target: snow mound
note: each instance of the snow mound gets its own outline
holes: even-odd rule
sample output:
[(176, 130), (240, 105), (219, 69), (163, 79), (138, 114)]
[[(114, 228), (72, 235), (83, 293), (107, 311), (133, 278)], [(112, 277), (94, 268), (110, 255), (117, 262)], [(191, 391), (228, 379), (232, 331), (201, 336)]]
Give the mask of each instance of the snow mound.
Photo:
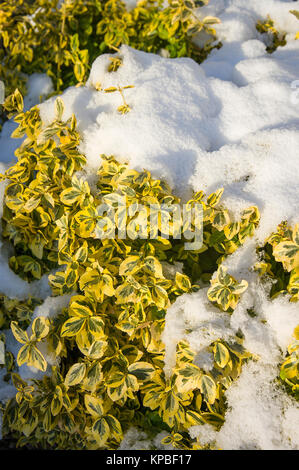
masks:
[[(222, 51), (216, 52), (201, 66), (190, 59), (167, 59), (122, 46), (120, 53), (124, 63), (116, 72), (108, 73), (109, 55), (102, 55), (94, 61), (86, 86), (77, 88), (71, 87), (62, 94), (65, 105), (64, 119), (75, 113), (83, 139), (81, 150), (87, 156), (88, 166), (91, 172), (100, 165), (100, 154), (112, 154), (122, 160), (129, 160), (131, 166), (137, 170), (148, 169), (157, 177), (166, 179), (181, 197), (188, 198), (192, 189), (210, 192), (224, 186), (224, 201), (237, 212), (250, 205), (258, 205), (261, 212), (261, 222), (257, 233), (260, 244), (284, 220), (294, 223), (298, 215), (299, 195), (297, 188), (299, 173), (297, 149), (299, 145), (299, 135), (297, 131), (299, 122), (298, 105), (293, 104), (291, 84), (299, 75), (299, 66), (294, 66), (294, 55), (299, 49), (298, 41), (291, 41), (289, 45), (270, 56), (265, 51), (261, 57), (252, 58), (252, 52), (256, 45), (243, 48), (242, 58), (234, 67), (236, 83), (221, 78), (221, 65), (217, 62), (220, 78), (209, 76), (207, 68)], [(134, 85), (131, 89), (124, 90), (125, 98), (132, 109), (127, 115), (121, 115), (116, 109), (123, 103), (120, 94), (95, 90), (100, 84), (104, 90), (111, 87)], [(42, 119), (49, 124), (54, 117), (54, 98), (40, 105)]]

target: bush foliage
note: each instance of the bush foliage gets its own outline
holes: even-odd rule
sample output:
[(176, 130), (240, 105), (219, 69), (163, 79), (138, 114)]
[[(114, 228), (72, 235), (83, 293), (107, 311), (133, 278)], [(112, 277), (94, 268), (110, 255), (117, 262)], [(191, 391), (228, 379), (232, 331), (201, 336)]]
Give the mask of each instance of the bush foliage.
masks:
[(269, 278), (273, 281), (270, 293), (271, 298), (274, 298), (280, 294), (291, 294), (290, 300), (294, 302), (299, 300), (299, 223), (293, 229), (285, 221), (280, 224), (276, 232), (271, 234), (265, 242), (265, 246), (258, 249), (261, 260), (255, 267), (261, 276), (265, 276)]
[[(13, 135), (26, 137), (16, 152), (18, 160), (1, 178), (10, 180), (5, 189), (2, 236), (11, 243), (14, 251), (9, 261), (11, 268), (29, 282), (48, 272), (53, 295), (71, 294), (70, 305), (51, 318), (40, 316), (30, 322), (32, 311), (39, 301), (18, 302), (4, 297), (3, 327), (9, 321), (12, 332), (21, 345), (16, 360), (18, 366), (26, 364), (47, 373), (42, 379), (25, 382), (18, 374), (13, 355), (6, 353), (7, 380), (12, 379), (17, 391), (16, 397), (7, 403), (4, 415), (4, 432), (18, 438), (18, 444), (64, 449), (117, 449), (125, 432), (133, 425), (145, 430), (152, 437), (162, 430), (169, 432), (162, 442), (183, 449), (205, 449), (198, 440), (189, 438), (188, 430), (191, 425), (208, 423), (219, 429), (223, 422), (226, 408), (225, 391), (240, 374), (243, 362), (254, 357), (242, 347), (242, 338), (237, 336), (228, 341), (216, 340), (207, 349), (214, 359), (212, 370), (204, 370), (194, 363), (196, 354), (185, 340), (177, 344), (175, 367), (169, 377), (164, 370), (164, 345), (161, 339), (167, 308), (181, 295), (211, 284), (207, 294), (209, 300), (221, 311), (232, 313), (248, 283), (234, 279), (222, 265), (224, 259), (239, 248), (254, 232), (261, 216), (255, 206), (244, 210), (238, 222), (221, 202), (223, 188), (207, 196), (200, 190), (186, 203), (189, 211), (198, 203), (203, 209), (203, 245), (197, 250), (185, 250), (185, 237), (177, 239), (177, 222), (168, 206), (181, 203), (165, 182), (153, 178), (148, 171), (139, 172), (129, 168), (128, 164), (103, 155), (96, 185), (91, 188), (88, 182), (85, 156), (78, 151), (80, 139), (74, 114), (68, 121), (63, 121), (64, 107), (62, 99), (57, 97), (55, 104), (56, 116), (53, 122), (44, 127), (37, 106), (23, 113), (23, 96), (17, 91), (5, 101), (6, 112), (19, 124)], [(255, 267), (263, 276), (272, 276), (278, 285), (270, 294), (290, 292), (292, 301), (298, 300), (298, 225), (293, 229), (284, 222), (260, 250), (261, 262)], [(298, 379), (298, 347), (291, 344), (281, 371), (281, 378), (290, 393), (297, 397)], [(126, 239), (113, 232), (108, 208), (115, 209), (115, 222), (126, 209)], [(164, 208), (165, 214), (158, 219), (155, 237), (149, 237), (149, 209), (152, 203)], [(176, 268), (180, 262), (183, 269), (170, 276), (167, 266)], [(144, 238), (134, 236), (141, 228), (147, 232)], [(108, 211), (102, 212), (98, 209), (104, 202)], [(10, 314), (11, 306), (17, 306), (17, 313)], [(170, 238), (164, 237), (169, 226)]]
[[(259, 20), (256, 25), (256, 30), (262, 34), (267, 34), (268, 38), (268, 44), (266, 48), (267, 52), (271, 54), (279, 47), (284, 47), (287, 43), (286, 39), (287, 33), (283, 31), (278, 31), (272, 18), (268, 15), (266, 20)], [(294, 10), (290, 10), (290, 13), (299, 19), (299, 11)], [(299, 31), (295, 34), (295, 39), (299, 39)]]
[(286, 358), (281, 367), (280, 374), (280, 379), (284, 384), (288, 393), (290, 393), (295, 399), (299, 400), (299, 324), (295, 329), (293, 334), (294, 340), (288, 347)]
[[(220, 428), (225, 414), (225, 391), (238, 376), (243, 362), (252, 356), (242, 347), (242, 340), (237, 337), (228, 342), (218, 339), (208, 347), (214, 358), (213, 370), (205, 371), (194, 364), (195, 354), (185, 341), (177, 345), (176, 365), (171, 376), (166, 376), (164, 370), (164, 346), (161, 339), (167, 309), (179, 295), (196, 290), (212, 280), (208, 296), (220, 311), (232, 312), (247, 284), (233, 279), (221, 265), (224, 258), (243, 244), (247, 237), (252, 236), (260, 218), (257, 208), (251, 207), (244, 211), (239, 221), (234, 221), (228, 209), (221, 204), (222, 189), (206, 197), (201, 190), (186, 204), (190, 211), (195, 204), (200, 204), (203, 210), (203, 246), (197, 251), (185, 250), (185, 238), (175, 239), (176, 228), (172, 214), (169, 219), (171, 230), (170, 239), (164, 237), (166, 216), (158, 219), (156, 239), (131, 237), (148, 216), (147, 212), (129, 212), (137, 203), (148, 209), (152, 203), (165, 206), (180, 202), (165, 182), (154, 179), (148, 171), (138, 172), (113, 157), (103, 157), (95, 189), (89, 186), (85, 172), (86, 159), (78, 150), (79, 138), (75, 116), (63, 122), (63, 100), (56, 98), (56, 120), (46, 127), (41, 122), (37, 106), (24, 113), (21, 94), (17, 90), (5, 103), (6, 109), (19, 125), (14, 136), (27, 136), (16, 153), (18, 160), (2, 177), (10, 181), (6, 187), (3, 217), (3, 237), (10, 241), (15, 249), (9, 262), (12, 269), (29, 282), (51, 271), (49, 281), (54, 295), (72, 294), (69, 306), (51, 319), (42, 316), (35, 318), (27, 332), (17, 316), (12, 318), (11, 327), (14, 337), (22, 344), (17, 357), (18, 366), (26, 364), (47, 372), (43, 379), (27, 383), (14, 372), (13, 379), (18, 395), (8, 403), (4, 416), (5, 430), (19, 436), (19, 445), (31, 444), (61, 448), (117, 448), (125, 431), (133, 424), (151, 432), (167, 430), (174, 445), (181, 448), (199, 448), (201, 444), (189, 438), (187, 431), (190, 425), (208, 423)], [(102, 238), (103, 231), (109, 234), (109, 219), (106, 213), (100, 214), (97, 209), (102, 202), (113, 207), (125, 196), (128, 209), (126, 224), (127, 237)], [(181, 262), (184, 270), (168, 277), (166, 266), (176, 265)], [(60, 360), (51, 369), (52, 355)], [(210, 279), (219, 265), (217, 278)]]
[[(195, 9), (209, 3), (209, 0), (169, 0), (167, 6), (160, 0), (141, 0), (133, 9), (128, 10), (126, 4), (120, 0), (66, 0), (62, 2), (55, 0), (7, 0), (1, 3), (0, 12), (0, 75), (6, 84), (7, 96), (18, 87), (24, 94), (25, 88), (26, 76), (36, 72), (46, 72), (53, 80), (55, 93), (73, 85), (84, 82), (88, 75), (91, 64), (101, 53), (114, 52), (123, 44), (148, 52), (157, 53), (164, 49), (170, 57), (188, 56), (201, 63), (215, 45), (215, 31), (212, 25), (220, 21), (212, 16), (201, 18), (195, 13)], [(193, 39), (201, 30), (206, 35), (205, 45), (199, 48)]]

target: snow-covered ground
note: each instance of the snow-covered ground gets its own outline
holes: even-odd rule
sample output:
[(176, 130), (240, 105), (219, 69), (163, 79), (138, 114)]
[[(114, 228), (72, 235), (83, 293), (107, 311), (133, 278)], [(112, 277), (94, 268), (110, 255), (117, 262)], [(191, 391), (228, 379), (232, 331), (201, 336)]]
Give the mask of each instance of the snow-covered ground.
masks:
[[(209, 359), (204, 355), (204, 347), (218, 337), (226, 338), (241, 329), (245, 337), (245, 347), (260, 358), (245, 366), (240, 377), (227, 393), (228, 407), (225, 424), (217, 433), (209, 425), (191, 428), (192, 435), (199, 435), (202, 442), (212, 442), (224, 449), (299, 449), (299, 405), (286, 395), (275, 381), (294, 328), (299, 322), (299, 307), (281, 298), (269, 301), (264, 288), (251, 269), (255, 261), (255, 248), (285, 219), (291, 224), (299, 221), (299, 154), (299, 40), (294, 40), (299, 22), (288, 10), (299, 8), (299, 2), (276, 0), (212, 0), (210, 5), (198, 12), (218, 16), (222, 23), (216, 26), (218, 38), (223, 42), (223, 48), (214, 50), (202, 66), (187, 58), (169, 59), (122, 46), (120, 54), (124, 64), (114, 73), (107, 73), (109, 55), (101, 55), (94, 63), (86, 86), (66, 90), (62, 96), (65, 106), (65, 119), (75, 112), (82, 138), (81, 150), (87, 156), (90, 179), (100, 163), (100, 154), (113, 154), (119, 159), (129, 160), (132, 168), (152, 170), (153, 175), (167, 180), (184, 200), (195, 190), (212, 191), (224, 186), (224, 202), (237, 215), (244, 208), (254, 204), (260, 208), (261, 221), (255, 237), (225, 261), (230, 273), (239, 279), (247, 279), (249, 287), (232, 316), (219, 314), (207, 300), (205, 290), (182, 297), (168, 310), (164, 335), (166, 347), (166, 369), (171, 367), (176, 342), (183, 337), (188, 338), (206, 367)], [(266, 18), (268, 13), (272, 17), (278, 30), (287, 32), (287, 45), (270, 55), (265, 50), (265, 37), (256, 32), (255, 23)], [(7, 267), (7, 254), (2, 251), (0, 268), (1, 292), (11, 296), (17, 292), (22, 298), (29, 292), (29, 285), (15, 276)], [(20, 143), (9, 136), (15, 124), (7, 122), (0, 136), (0, 155), (1, 171), (13, 160), (13, 151)], [(39, 94), (48, 94), (52, 86), (47, 77), (35, 76), (31, 83), (27, 106), (37, 102)], [(135, 88), (124, 90), (125, 98), (132, 109), (127, 115), (120, 115), (116, 109), (122, 103), (120, 94), (95, 90), (100, 83), (103, 88), (131, 85)], [(40, 106), (41, 115), (46, 125), (54, 118), (54, 97)], [(34, 284), (34, 290), (41, 288), (43, 299), (49, 295), (44, 280)], [(257, 316), (251, 319), (246, 310), (253, 307)], [(0, 399), (5, 390), (0, 384)], [(132, 432), (127, 445), (132, 447)], [(184, 332), (191, 327), (192, 333)]]

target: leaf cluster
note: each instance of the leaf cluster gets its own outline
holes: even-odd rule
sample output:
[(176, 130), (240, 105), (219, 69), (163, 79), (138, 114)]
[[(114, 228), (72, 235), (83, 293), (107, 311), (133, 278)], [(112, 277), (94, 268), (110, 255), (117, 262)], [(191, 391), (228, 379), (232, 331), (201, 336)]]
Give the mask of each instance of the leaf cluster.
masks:
[(287, 391), (297, 400), (299, 400), (299, 324), (294, 331), (294, 340), (288, 347), (287, 355), (284, 362), (281, 366), (280, 373), (280, 378), (286, 387)]
[(290, 301), (295, 302), (299, 300), (299, 223), (292, 228), (284, 221), (278, 226), (277, 231), (271, 234), (266, 240), (264, 246), (259, 248), (258, 252), (261, 260), (254, 266), (261, 276), (268, 277), (273, 281), (270, 293), (271, 298), (274, 298), (281, 294), (290, 294)]
[(274, 22), (268, 14), (267, 20), (259, 20), (256, 25), (257, 31), (262, 34), (266, 34), (269, 38), (268, 43), (266, 50), (269, 54), (273, 53), (278, 47), (282, 47), (286, 45), (286, 33), (278, 31), (275, 26)]
[[(157, 53), (164, 49), (170, 57), (189, 56), (201, 63), (215, 46), (220, 48), (220, 44), (215, 45), (215, 31), (212, 25), (219, 22), (218, 18), (198, 16), (197, 9), (210, 1), (178, 0), (171, 0), (165, 5), (159, 0), (141, 0), (133, 9), (128, 10), (126, 4), (120, 0), (65, 0), (61, 2), (57, 0), (45, 0), (21, 1), (7, 0), (0, 4), (0, 75), (6, 86), (6, 95), (10, 94), (17, 88), (25, 92), (26, 76), (37, 72), (46, 73), (53, 79), (55, 94), (70, 86), (83, 83), (86, 79), (92, 63), (100, 54), (115, 51), (123, 44), (148, 52)], [(200, 47), (195, 44), (194, 38), (200, 31), (204, 32), (207, 38), (204, 46)], [(113, 64), (109, 70), (114, 70)]]
[(26, 329), (30, 325), (33, 312), (36, 307), (42, 303), (42, 301), (36, 298), (30, 298), (30, 297), (25, 300), (13, 299), (6, 296), (3, 293), (0, 297), (0, 330), (5, 330), (9, 329), (11, 321), (17, 321), (21, 328)]

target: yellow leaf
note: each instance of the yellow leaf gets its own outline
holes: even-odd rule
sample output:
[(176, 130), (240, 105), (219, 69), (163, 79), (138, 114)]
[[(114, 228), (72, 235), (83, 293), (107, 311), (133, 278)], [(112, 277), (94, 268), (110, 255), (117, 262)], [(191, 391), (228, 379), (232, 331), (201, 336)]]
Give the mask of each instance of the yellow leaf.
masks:
[(71, 367), (67, 373), (65, 378), (65, 382), (66, 386), (73, 386), (78, 384), (82, 382), (84, 378), (86, 371), (86, 365), (83, 363), (76, 363)]

